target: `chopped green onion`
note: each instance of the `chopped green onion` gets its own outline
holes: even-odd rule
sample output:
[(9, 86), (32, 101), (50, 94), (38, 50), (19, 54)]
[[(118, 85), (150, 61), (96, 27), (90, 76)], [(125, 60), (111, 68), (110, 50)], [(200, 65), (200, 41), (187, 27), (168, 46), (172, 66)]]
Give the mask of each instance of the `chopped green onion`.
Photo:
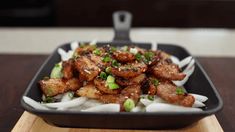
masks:
[(115, 78), (111, 75), (110, 74), (107, 78), (106, 82), (109, 83), (114, 83), (115, 82)]
[(147, 98), (152, 101), (154, 101), (154, 96), (150, 95), (148, 95)]
[(101, 60), (104, 62), (110, 62), (112, 59), (108, 56), (107, 55)]
[(105, 70), (106, 73), (110, 73), (111, 71), (111, 67), (107, 67)]
[(124, 107), (125, 111), (130, 112), (135, 106), (135, 104), (133, 100), (131, 99), (127, 99), (124, 103)]
[(45, 94), (46, 92), (46, 96), (51, 96), (54, 92), (53, 88), (49, 87), (47, 87), (46, 90)]
[(51, 97), (46, 97), (44, 101), (42, 102), (48, 103), (52, 103), (53, 102), (53, 98)]
[(60, 67), (62, 66), (58, 63), (54, 65), (56, 66), (54, 67)]
[(72, 58), (74, 59), (76, 59), (81, 56), (76, 52), (74, 52)]
[(104, 72), (101, 72), (99, 76), (103, 79), (106, 80), (107, 76), (108, 75)]
[(147, 64), (149, 63), (149, 59), (148, 61), (144, 56), (143, 58), (143, 62)]
[(50, 79), (48, 76), (46, 76), (42, 78), (44, 79), (42, 80), (46, 81)]
[(71, 99), (74, 97), (74, 93), (73, 92), (69, 92), (68, 95)]
[(83, 48), (87, 45), (86, 44), (81, 42), (79, 45), (79, 47)]
[(126, 51), (128, 50), (128, 46), (125, 46), (121, 47), (121, 50)]
[(115, 47), (111, 47), (111, 51), (113, 52), (117, 50), (117, 48)]
[(113, 89), (111, 90), (116, 89), (120, 88), (118, 84), (114, 83), (108, 83), (108, 84), (109, 89)]
[(100, 49), (96, 49), (92, 52), (96, 55), (100, 55), (101, 54), (101, 50)]
[(149, 61), (151, 61), (154, 55), (154, 53), (152, 52), (145, 52), (144, 54), (145, 58)]
[(90, 44), (89, 46), (94, 49), (98, 47), (97, 46), (96, 44)]
[(152, 82), (153, 83), (155, 87), (159, 84), (159, 81), (157, 79), (153, 79)]
[(62, 65), (58, 64), (55, 64), (55, 65), (51, 72), (50, 77), (51, 78), (62, 78), (63, 76), (61, 71), (62, 69)]
[(112, 66), (116, 67), (121, 65), (120, 64), (120, 63), (117, 62), (117, 60), (112, 60)]
[(179, 87), (177, 87), (176, 90), (176, 94), (181, 95), (181, 94), (185, 94), (185, 92), (183, 88)]
[(136, 60), (140, 61), (142, 59), (142, 55), (139, 53), (138, 52), (135, 56)]

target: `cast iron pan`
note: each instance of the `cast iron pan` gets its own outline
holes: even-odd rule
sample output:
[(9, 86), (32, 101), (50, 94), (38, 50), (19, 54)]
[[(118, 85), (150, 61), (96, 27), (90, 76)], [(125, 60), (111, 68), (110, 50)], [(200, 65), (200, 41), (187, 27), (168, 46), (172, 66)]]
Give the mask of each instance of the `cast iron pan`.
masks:
[[(180, 128), (191, 124), (196, 122), (202, 118), (215, 113), (221, 109), (223, 104), (221, 98), (218, 93), (216, 89), (196, 59), (195, 70), (193, 74), (185, 85), (188, 92), (193, 93), (205, 95), (209, 98), (203, 111), (199, 112), (190, 112), (185, 113), (181, 112), (175, 112), (167, 113), (169, 112), (155, 113), (130, 113), (126, 112), (112, 113), (91, 113), (75, 112), (61, 111), (49, 110), (47, 111), (34, 109), (28, 105), (21, 99), (21, 103), (24, 109), (29, 112), (41, 117), (48, 123), (56, 126), (65, 127), (93, 128), (102, 128), (135, 129), (167, 129)], [(114, 26), (115, 34), (113, 42), (99, 42), (97, 46), (101, 45), (108, 44), (120, 46), (129, 44), (133, 44), (148, 49), (149, 49), (153, 46), (149, 43), (141, 43), (131, 42), (129, 35), (130, 28), (131, 22), (131, 14), (124, 11), (114, 12), (113, 18), (114, 20)], [(42, 79), (44, 76), (48, 76), (55, 63), (60, 62), (60, 57), (56, 50), (48, 58), (36, 74), (28, 86), (23, 96), (27, 96), (37, 101), (41, 101), (42, 92), (40, 90), (38, 86), (38, 81)], [(182, 59), (190, 55), (185, 49), (179, 46), (166, 44), (158, 44), (158, 49), (165, 51)], [(69, 43), (60, 46), (57, 48), (62, 48), (66, 50), (70, 49)]]

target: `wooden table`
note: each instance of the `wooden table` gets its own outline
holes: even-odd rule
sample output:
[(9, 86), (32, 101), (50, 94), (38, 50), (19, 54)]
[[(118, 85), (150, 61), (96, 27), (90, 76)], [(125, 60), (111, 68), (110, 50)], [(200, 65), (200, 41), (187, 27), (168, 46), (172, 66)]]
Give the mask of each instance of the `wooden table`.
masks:
[[(46, 59), (47, 55), (40, 55), (6, 54), (0, 54), (0, 67), (1, 71), (0, 76), (0, 85), (1, 83), (0, 92), (0, 131), (9, 131), (13, 128), (15, 124), (22, 114), (24, 110), (20, 107), (20, 98), (28, 84), (34, 75), (45, 59)], [(235, 73), (234, 75), (235, 58), (231, 58), (225, 57), (221, 58), (217, 57), (198, 57), (198, 59), (210, 77), (214, 84), (217, 88), (224, 101), (224, 106), (223, 110), (217, 113), (216, 116), (224, 131), (235, 131), (235, 124), (234, 126), (235, 118), (235, 111), (232, 106), (235, 106), (235, 102), (234, 98), (235, 96), (235, 92), (233, 88), (235, 85)]]

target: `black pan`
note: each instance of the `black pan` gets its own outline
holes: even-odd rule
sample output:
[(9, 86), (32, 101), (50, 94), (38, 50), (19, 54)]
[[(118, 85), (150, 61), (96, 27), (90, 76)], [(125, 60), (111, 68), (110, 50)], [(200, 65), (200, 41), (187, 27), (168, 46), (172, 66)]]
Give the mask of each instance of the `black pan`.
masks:
[[(209, 98), (203, 111), (199, 112), (189, 112), (185, 113), (181, 112), (177, 112), (149, 113), (130, 113), (126, 112), (114, 113), (93, 113), (75, 112), (61, 111), (49, 110), (47, 111), (34, 109), (28, 105), (21, 99), (21, 103), (24, 109), (29, 112), (34, 114), (44, 119), (47, 123), (62, 127), (68, 127), (91, 128), (107, 128), (130, 129), (167, 129), (178, 128), (186, 126), (196, 122), (204, 117), (215, 113), (221, 110), (223, 104), (221, 98), (218, 93), (216, 89), (197, 60), (196, 61), (195, 66), (195, 70), (191, 77), (185, 85), (188, 92), (193, 93), (205, 95)], [(149, 43), (141, 43), (131, 42), (129, 35), (130, 28), (131, 22), (131, 14), (127, 12), (121, 11), (113, 14), (115, 34), (113, 42), (99, 42), (97, 46), (101, 45), (108, 44), (120, 46), (128, 44), (134, 44), (147, 49), (151, 48), (152, 45)], [(37, 101), (41, 101), (42, 93), (38, 86), (38, 81), (42, 79), (45, 76), (49, 75), (52, 68), (53, 68), (54, 64), (60, 61), (60, 57), (56, 50), (48, 58), (36, 74), (28, 86), (23, 96), (27, 96)], [(165, 51), (182, 59), (190, 55), (187, 50), (179, 46), (167, 44), (158, 44), (158, 49)], [(69, 43), (60, 46), (57, 48), (62, 48), (66, 50), (70, 49)]]

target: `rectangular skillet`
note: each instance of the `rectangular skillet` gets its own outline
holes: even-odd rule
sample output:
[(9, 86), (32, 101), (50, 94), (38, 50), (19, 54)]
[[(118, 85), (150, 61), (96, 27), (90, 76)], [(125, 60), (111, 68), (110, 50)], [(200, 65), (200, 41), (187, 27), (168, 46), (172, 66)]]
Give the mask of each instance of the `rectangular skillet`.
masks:
[[(61, 111), (49, 110), (47, 111), (34, 109), (28, 105), (21, 99), (21, 104), (25, 110), (36, 115), (40, 117), (50, 124), (61, 127), (68, 127), (91, 128), (102, 128), (135, 129), (167, 129), (178, 128), (186, 126), (196, 122), (206, 116), (213, 114), (217, 112), (221, 109), (223, 104), (221, 98), (216, 89), (197, 60), (196, 61), (195, 66), (195, 70), (193, 74), (185, 85), (188, 92), (193, 93), (205, 95), (210, 99), (205, 103), (206, 107), (200, 112), (186, 112), (188, 113), (178, 112), (146, 113), (145, 112), (137, 113), (122, 112), (116, 113), (90, 113), (65, 111)], [(115, 36), (113, 42), (101, 42), (97, 43), (98, 47), (100, 45), (108, 44), (118, 46), (126, 45), (131, 44), (137, 45), (143, 48), (150, 49), (152, 45), (149, 43), (139, 43), (131, 42), (129, 35), (129, 31), (132, 17), (130, 13), (124, 11), (120, 11), (113, 14), (114, 22)], [(58, 54), (56, 49), (48, 58), (36, 74), (28, 86), (23, 96), (27, 96), (37, 101), (41, 101), (42, 92), (39, 88), (38, 83), (43, 77), (49, 75), (55, 63), (60, 62), (60, 55)], [(179, 46), (167, 44), (158, 44), (158, 49), (165, 51), (182, 59), (190, 55), (187, 50)], [(64, 44), (58, 47), (67, 50), (70, 48), (69, 44)]]

